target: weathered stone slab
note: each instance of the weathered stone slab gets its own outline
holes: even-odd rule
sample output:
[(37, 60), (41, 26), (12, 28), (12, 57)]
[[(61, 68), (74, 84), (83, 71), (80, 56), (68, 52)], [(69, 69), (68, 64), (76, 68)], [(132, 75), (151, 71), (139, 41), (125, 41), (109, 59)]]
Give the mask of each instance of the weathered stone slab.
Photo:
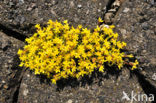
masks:
[[(0, 103), (4, 103), (11, 102), (13, 99), (13, 89), (16, 89), (16, 87), (17, 86), (13, 85), (19, 82), (17, 81), (11, 82), (11, 80), (16, 80), (13, 78), (16, 78), (15, 76), (17, 71), (18, 71), (16, 67), (18, 63), (17, 64), (17, 60), (15, 60), (15, 57), (17, 53), (17, 50), (24, 45), (24, 43), (14, 38), (10, 37), (9, 37), (5, 34), (1, 32), (0, 33)], [(17, 75), (17, 80), (18, 80), (18, 76)], [(9, 83), (14, 83), (12, 84)]]
[[(51, 103), (104, 103), (125, 103), (128, 101), (122, 101), (123, 91), (125, 91), (129, 96), (133, 92), (137, 94), (143, 94), (144, 92), (137, 79), (138, 78), (134, 76), (133, 78), (129, 79), (129, 72), (124, 69), (118, 79), (114, 79), (117, 75), (109, 75), (110, 78), (108, 79), (106, 74), (105, 76), (100, 78), (94, 78), (92, 83), (92, 79), (84, 80), (86, 84), (85, 86), (80, 86), (78, 82), (74, 81), (70, 81), (62, 82), (57, 86), (50, 83), (51, 82), (45, 83), (46, 79), (35, 76), (34, 73), (27, 70), (23, 76), (19, 90), (19, 95), (17, 92), (17, 99), (16, 97), (18, 103), (46, 103), (44, 102)], [(17, 8), (17, 15), (13, 16), (12, 20), (10, 23), (8, 17), (4, 18), (0, 16), (3, 23), (7, 26), (19, 32), (27, 31), (32, 24), (39, 23), (43, 23), (50, 18), (54, 20), (59, 18), (60, 20), (64, 19), (68, 19), (73, 25), (82, 24), (87, 27), (95, 27), (98, 15), (96, 11), (100, 7), (104, 6), (98, 6), (97, 0), (93, 1), (80, 1), (82, 0), (72, 2), (67, 0), (49, 1), (51, 3), (47, 3), (43, 0), (38, 2), (34, 0), (33, 2), (20, 0), (20, 2), (15, 2), (11, 3), (6, 0), (3, 0), (1, 7), (2, 9), (0, 15), (6, 14), (10, 12), (7, 5), (11, 5), (11, 8), (16, 8), (12, 10), (15, 12)], [(114, 24), (118, 27), (116, 29), (120, 34), (120, 39), (126, 41), (128, 45), (127, 49), (131, 50), (132, 52), (137, 54), (137, 57), (142, 64), (142, 68), (148, 68), (152, 70), (148, 72), (150, 76), (153, 74), (152, 69), (154, 72), (155, 58), (155, 25), (155, 5), (151, 4), (151, 2), (146, 2), (143, 0), (129, 1), (127, 0), (123, 6), (123, 8), (119, 14)], [(2, 98), (0, 102), (5, 102), (5, 96), (10, 94), (5, 88), (3, 81), (1, 81), (2, 86), (1, 87), (2, 91), (1, 92)], [(2, 77), (6, 82), (9, 75), (5, 76), (3, 75), (8, 73), (6, 73), (6, 69), (2, 69)], [(1, 51), (3, 51), (2, 54), (3, 56), (6, 45), (3, 44)], [(64, 88), (60, 91), (57, 91), (57, 88)], [(14, 19), (17, 17), (21, 19), (17, 23), (18, 19)], [(4, 7), (7, 11), (2, 11)], [(89, 10), (89, 14), (87, 14), (87, 10)], [(10, 59), (6, 59), (7, 63)], [(50, 15), (49, 10), (52, 10)], [(25, 19), (22, 19), (23, 14)], [(13, 40), (11, 39), (3, 39), (6, 40)], [(9, 49), (14, 51), (14, 48)], [(12, 23), (14, 26), (10, 27)], [(10, 55), (10, 51), (4, 53), (9, 53)], [(24, 4), (27, 4), (26, 8)], [(30, 16), (33, 19), (29, 19)], [(5, 44), (5, 41), (1, 42)], [(18, 12), (21, 10), (20, 14)], [(22, 10), (27, 10), (23, 12)], [(5, 38), (4, 36), (1, 38)], [(99, 83), (99, 79), (101, 82)], [(91, 5), (93, 6), (87, 6)], [(2, 20), (3, 18), (4, 22)], [(27, 32), (24, 33), (27, 34)], [(149, 67), (152, 66), (152, 68)], [(138, 103), (138, 101), (135, 102)]]
[[(107, 78), (103, 77), (100, 83), (99, 80), (101, 79), (95, 78), (91, 84), (88, 84), (86, 80), (87, 85), (81, 86), (75, 81), (70, 80), (65, 82), (59, 82), (61, 83), (57, 86), (58, 85), (54, 85), (49, 82), (47, 83), (42, 81), (46, 81), (42, 78), (44, 80), (40, 80), (40, 78), (33, 73), (27, 70), (27, 71), (24, 75), (22, 80), (18, 97), (18, 103), (44, 103), (44, 102), (49, 103), (106, 103), (104, 102), (109, 103), (113, 102), (116, 103), (125, 103), (126, 101), (127, 100), (122, 100), (123, 92), (124, 91), (128, 94), (130, 95), (132, 91), (135, 93), (143, 93), (143, 91), (138, 82), (136, 77), (129, 79), (128, 73), (125, 71), (123, 71), (121, 76), (116, 80), (115, 78), (115, 74), (114, 76), (111, 76), (111, 74), (109, 79), (105, 79)], [(63, 90), (58, 91), (57, 88), (63, 88)], [(92, 81), (90, 80), (87, 81), (90, 82)], [(80, 84), (82, 83), (81, 81)]]
[[(127, 49), (136, 54), (136, 57), (139, 59), (141, 68), (145, 70), (148, 76), (152, 79), (152, 77), (156, 71), (156, 14), (156, 3), (151, 0), (137, 0), (131, 1), (133, 0), (128, 0), (123, 4), (122, 8), (116, 17), (116, 21), (114, 23), (116, 26), (116, 31), (120, 33), (120, 39), (121, 39), (127, 42)], [(156, 81), (156, 78), (155, 79)]]
[(32, 0), (16, 0), (10, 1), (6, 0), (2, 0), (1, 2), (0, 0), (0, 23), (11, 29), (23, 34), (28, 35), (29, 32), (30, 34), (33, 25), (37, 23), (43, 24), (47, 22), (50, 19), (55, 20), (59, 20), (61, 21), (65, 19), (69, 20), (70, 24), (77, 26), (78, 24), (82, 24), (83, 26), (91, 28), (96, 26), (97, 24), (97, 18), (101, 16), (102, 9), (105, 8), (108, 3), (109, 0), (91, 0), (87, 1), (81, 0)]

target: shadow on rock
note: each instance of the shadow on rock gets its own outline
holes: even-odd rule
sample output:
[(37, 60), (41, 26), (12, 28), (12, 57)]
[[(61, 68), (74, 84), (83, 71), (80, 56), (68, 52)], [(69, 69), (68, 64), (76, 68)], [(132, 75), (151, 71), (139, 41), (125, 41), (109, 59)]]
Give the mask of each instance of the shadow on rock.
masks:
[(20, 61), (17, 55), (14, 57), (14, 60), (13, 65), (11, 69), (13, 70), (12, 75), (11, 73), (10, 78), (7, 90), (8, 90), (9, 93), (7, 94), (9, 94), (7, 98), (7, 100), (8, 102), (17, 103), (19, 91), (21, 83), (23, 76), (23, 72), (24, 74), (25, 69), (23, 69), (18, 66), (20, 62)]
[[(152, 85), (147, 79), (146, 81), (146, 77), (142, 74), (138, 71), (140, 70), (134, 70), (136, 71), (131, 71), (131, 72), (134, 76), (135, 74), (138, 79), (138, 81), (143, 90), (147, 95), (148, 96), (150, 96), (150, 94), (153, 94), (155, 98), (156, 88), (154, 85)], [(154, 103), (153, 101), (152, 103)]]
[[(61, 91), (66, 87), (70, 86), (71, 88), (75, 88), (80, 86), (83, 87), (87, 85), (93, 85), (91, 84), (96, 83), (100, 86), (102, 81), (104, 80), (102, 79), (109, 79), (113, 76), (115, 76), (116, 80), (120, 74), (121, 71), (116, 68), (118, 67), (113, 66), (111, 67), (107, 65), (105, 65), (105, 71), (104, 73), (100, 72), (96, 69), (91, 75), (84, 75), (84, 77), (82, 77), (79, 79), (74, 78), (70, 77), (66, 79), (62, 79), (58, 81), (57, 81), (56, 85), (57, 85), (56, 91)], [(49, 85), (51, 84), (51, 80), (44, 75), (37, 75), (37, 77), (39, 77), (41, 85), (43, 83), (45, 83)]]

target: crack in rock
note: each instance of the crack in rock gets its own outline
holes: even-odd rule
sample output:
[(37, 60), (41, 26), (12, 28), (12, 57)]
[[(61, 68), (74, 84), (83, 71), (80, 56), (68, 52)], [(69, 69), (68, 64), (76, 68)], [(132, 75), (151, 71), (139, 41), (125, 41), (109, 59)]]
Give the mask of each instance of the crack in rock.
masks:
[(15, 38), (19, 40), (24, 42), (27, 37), (27, 36), (21, 34), (15, 31), (14, 31), (7, 27), (1, 24), (0, 25), (0, 30), (7, 35)]
[(103, 17), (104, 22), (102, 23), (109, 25), (111, 25), (112, 24), (117, 13), (122, 4), (125, 0), (110, 0), (108, 4), (107, 3), (106, 11), (103, 16)]

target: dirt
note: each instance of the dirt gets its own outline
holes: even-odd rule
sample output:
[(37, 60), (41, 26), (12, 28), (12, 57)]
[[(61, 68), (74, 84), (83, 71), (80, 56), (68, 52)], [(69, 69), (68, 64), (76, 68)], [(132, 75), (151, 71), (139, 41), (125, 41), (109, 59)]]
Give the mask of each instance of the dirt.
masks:
[[(80, 0), (75, 1), (73, 0), (10, 0), (1, 0), (0, 3), (0, 65), (0, 103), (113, 103), (129, 103), (132, 101), (122, 100), (123, 91), (130, 95), (132, 91), (136, 94), (144, 94), (144, 93), (148, 95), (156, 93), (156, 78), (153, 76), (156, 72), (156, 13), (156, 4), (155, 0), (121, 0), (122, 4), (116, 9), (115, 13), (110, 11), (114, 8), (112, 5), (116, 0), (92, 0), (88, 1)], [(138, 70), (130, 71), (128, 67), (124, 67), (121, 71), (118, 71), (114, 68), (108, 68), (105, 73), (99, 73), (95, 72), (91, 77), (85, 77), (79, 81), (71, 78), (67, 80), (62, 80), (57, 83), (57, 85), (52, 84), (48, 79), (40, 75), (36, 76), (33, 72), (28, 69), (24, 68), (19, 68), (18, 64), (20, 62), (17, 55), (17, 50), (23, 47), (25, 38), (32, 35), (34, 31), (34, 25), (38, 23), (44, 25), (49, 19), (62, 21), (67, 19), (71, 25), (76, 26), (81, 23), (85, 27), (92, 29), (98, 24), (97, 21), (98, 17), (105, 17), (106, 13), (114, 13), (109, 24), (113, 24), (116, 26), (115, 31), (119, 33), (120, 36), (119, 39), (127, 43), (126, 52), (134, 54), (136, 59), (138, 59), (140, 63)], [(137, 100), (133, 103), (140, 103), (145, 102), (148, 103), (148, 101), (141, 101), (141, 102)]]

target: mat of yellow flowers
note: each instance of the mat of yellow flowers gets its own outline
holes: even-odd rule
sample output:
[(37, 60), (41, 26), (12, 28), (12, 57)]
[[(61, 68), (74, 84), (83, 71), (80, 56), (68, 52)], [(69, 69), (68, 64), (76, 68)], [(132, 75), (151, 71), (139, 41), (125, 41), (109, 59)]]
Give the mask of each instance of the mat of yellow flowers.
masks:
[[(33, 36), (26, 39), (27, 45), (25, 45), (23, 50), (19, 50), (18, 53), (21, 62), (19, 66), (23, 66), (28, 68), (34, 71), (35, 74), (43, 74), (45, 75), (52, 80), (52, 83), (55, 83), (62, 78), (66, 78), (70, 77), (77, 78), (83, 77), (85, 75), (89, 75), (96, 69), (97, 69), (101, 72), (105, 71), (104, 70), (104, 63), (108, 63), (110, 66), (113, 65), (117, 65), (119, 69), (122, 68), (125, 63), (123, 59), (125, 56), (130, 58), (134, 56), (132, 55), (125, 55), (124, 52), (121, 52), (121, 49), (126, 46), (126, 43), (117, 40), (118, 36), (118, 34), (113, 32), (113, 30), (114, 26), (104, 27), (103, 26), (102, 31), (99, 26), (96, 27), (92, 33), (88, 28), (84, 28), (80, 25), (79, 24), (76, 28), (69, 26), (68, 21), (66, 20), (62, 23), (55, 21), (49, 20), (46, 27), (41, 28), (39, 24), (36, 25), (37, 31)], [(138, 62), (136, 59), (135, 63), (132, 63), (132, 70), (136, 68), (137, 68)], [(98, 19), (101, 21), (102, 23), (102, 19)]]

